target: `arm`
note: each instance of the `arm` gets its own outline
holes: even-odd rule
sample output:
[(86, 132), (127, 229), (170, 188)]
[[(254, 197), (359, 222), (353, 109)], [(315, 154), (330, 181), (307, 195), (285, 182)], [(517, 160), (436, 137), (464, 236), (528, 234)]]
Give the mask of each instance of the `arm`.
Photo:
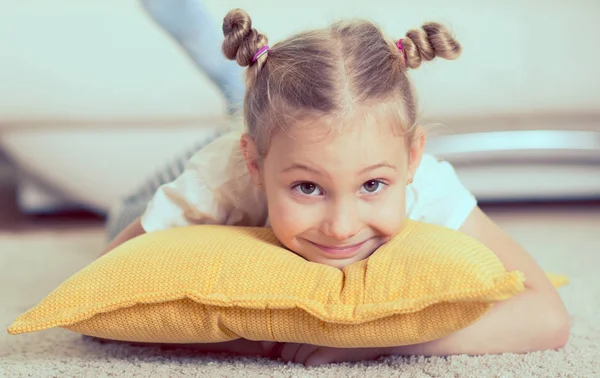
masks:
[(111, 251), (120, 245), (129, 240), (146, 233), (141, 225), (141, 220), (142, 219), (138, 218), (128, 226), (115, 237), (107, 246), (103, 251), (100, 256), (101, 256)]
[(560, 348), (564, 346), (569, 336), (569, 319), (565, 308), (556, 290), (542, 270), (523, 248), (505, 233), (476, 206), (461, 227), (461, 231), (477, 239), (494, 251), (508, 270), (519, 270), (526, 276), (525, 291), (519, 295), (498, 303), (479, 321), (464, 329), (440, 339), (418, 344), (387, 348), (329, 348), (303, 344), (286, 343), (281, 351), (272, 351), (287, 361), (292, 361), (310, 366), (314, 366), (335, 362), (344, 362), (368, 360), (385, 355), (416, 355), (429, 356), (497, 354), (506, 352), (519, 353)]
[(476, 206), (460, 230), (483, 243), (496, 253), (508, 271), (519, 270), (526, 276), (525, 291), (514, 297), (498, 303), (478, 322), (462, 330), (441, 339), (421, 344), (391, 348), (390, 354), (401, 355), (438, 355), (469, 354), (473, 355), (502, 353), (507, 352), (517, 353), (562, 348), (568, 340), (570, 327), (568, 313), (557, 292), (544, 272), (524, 249), (504, 232)]

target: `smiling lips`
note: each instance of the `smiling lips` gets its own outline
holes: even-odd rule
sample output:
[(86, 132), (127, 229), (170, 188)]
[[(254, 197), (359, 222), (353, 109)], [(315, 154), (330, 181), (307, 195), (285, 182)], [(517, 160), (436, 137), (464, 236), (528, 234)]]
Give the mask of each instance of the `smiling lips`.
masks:
[(342, 246), (328, 246), (322, 245), (312, 242), (311, 243), (323, 251), (327, 254), (331, 255), (335, 255), (339, 257), (344, 256), (350, 255), (354, 253), (360, 249), (366, 242), (366, 240), (357, 244)]

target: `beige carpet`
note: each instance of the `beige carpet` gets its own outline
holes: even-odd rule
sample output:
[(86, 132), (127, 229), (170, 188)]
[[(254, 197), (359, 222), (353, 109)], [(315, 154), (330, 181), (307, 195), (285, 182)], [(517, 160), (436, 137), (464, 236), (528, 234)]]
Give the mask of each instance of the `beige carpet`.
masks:
[[(587, 208), (559, 210), (532, 209), (518, 212), (496, 209), (493, 215), (511, 234), (531, 251), (547, 270), (568, 274), (572, 280), (571, 285), (561, 290), (572, 317), (572, 335), (568, 346), (563, 350), (529, 354), (474, 357), (460, 356), (448, 358), (387, 358), (368, 363), (334, 365), (311, 369), (275, 361), (217, 356), (198, 356), (182, 350), (164, 351), (157, 347), (137, 347), (120, 343), (103, 343), (60, 329), (10, 337), (4, 329), (0, 334), (0, 377), (237, 377), (289, 377), (293, 376), (354, 377), (600, 377), (600, 327), (598, 313), (600, 309), (600, 251), (598, 235), (600, 231), (600, 207)], [(13, 233), (0, 231), (0, 325), (5, 329), (15, 317), (35, 304), (70, 275), (92, 261), (102, 247), (102, 230), (88, 227), (77, 230), (63, 228), (54, 231), (34, 230)]]

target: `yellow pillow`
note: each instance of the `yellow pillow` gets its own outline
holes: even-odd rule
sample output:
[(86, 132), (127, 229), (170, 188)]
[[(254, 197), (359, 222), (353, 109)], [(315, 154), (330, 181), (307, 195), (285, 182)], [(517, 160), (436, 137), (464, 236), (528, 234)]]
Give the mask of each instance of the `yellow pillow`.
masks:
[(222, 342), (238, 338), (305, 343), (338, 347), (372, 347), (412, 344), (442, 337), (467, 326), (481, 318), (496, 301), (504, 300), (524, 290), (522, 273), (507, 272), (495, 254), (475, 240), (461, 233), (438, 226), (408, 221), (401, 232), (367, 259), (348, 266), (342, 271), (332, 267), (307, 261), (282, 247), (270, 229), (204, 225), (179, 228), (143, 235), (128, 242), (84, 268), (62, 284), (36, 306), (18, 318), (8, 329), (12, 335), (55, 327), (61, 327), (83, 334), (108, 339), (143, 342), (178, 343)]

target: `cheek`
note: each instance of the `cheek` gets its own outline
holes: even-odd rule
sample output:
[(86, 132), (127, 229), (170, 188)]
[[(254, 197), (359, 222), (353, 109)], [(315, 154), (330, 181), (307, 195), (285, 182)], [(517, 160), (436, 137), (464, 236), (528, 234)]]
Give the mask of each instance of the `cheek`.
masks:
[(285, 192), (285, 189), (272, 188), (272, 190), (267, 190), (267, 196), (268, 210), (271, 226), (276, 234), (281, 239), (291, 239), (313, 227), (315, 216), (309, 210), (308, 206), (299, 204), (290, 197), (290, 193)]
[(379, 201), (372, 207), (369, 218), (371, 226), (379, 230), (382, 234), (390, 236), (395, 234), (399, 231), (406, 216), (406, 204), (405, 189), (403, 188), (388, 194), (388, 197), (381, 201)]

